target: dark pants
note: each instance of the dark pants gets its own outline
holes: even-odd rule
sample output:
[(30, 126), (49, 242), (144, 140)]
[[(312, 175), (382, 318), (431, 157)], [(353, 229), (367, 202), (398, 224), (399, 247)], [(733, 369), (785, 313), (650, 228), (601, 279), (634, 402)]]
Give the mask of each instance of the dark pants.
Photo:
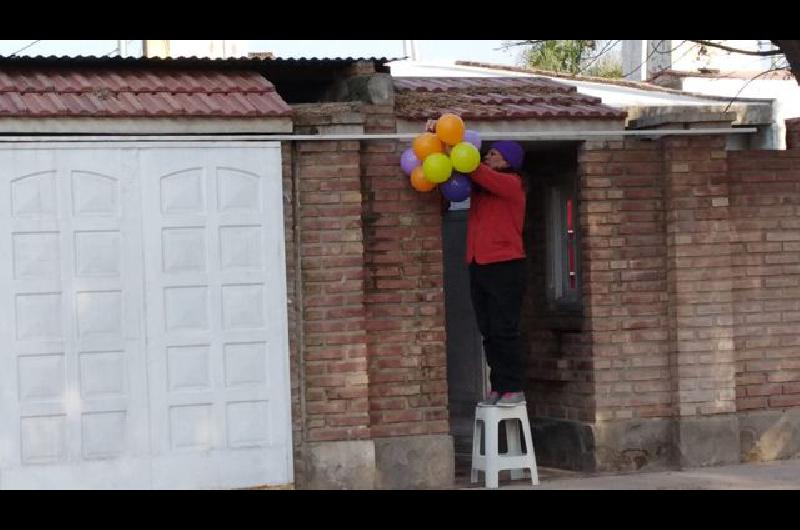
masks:
[(473, 262), (469, 265), (472, 302), (480, 331), (483, 337), (483, 345), (490, 371), (491, 390), (499, 392), (518, 392), (523, 390), (523, 373), (524, 369), (522, 345), (519, 328), (522, 302), (525, 290), (525, 259), (481, 265)]

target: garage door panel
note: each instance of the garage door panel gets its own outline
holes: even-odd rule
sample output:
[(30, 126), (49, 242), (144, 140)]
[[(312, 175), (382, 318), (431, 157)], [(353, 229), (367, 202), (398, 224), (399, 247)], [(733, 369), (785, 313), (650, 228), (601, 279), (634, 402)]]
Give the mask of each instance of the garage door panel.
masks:
[(0, 176), (0, 222), (0, 252), (9, 257), (0, 268), (0, 290), (5, 318), (0, 321), (0, 338), (7, 346), (0, 357), (0, 470), (3, 487), (233, 487), (292, 481), (280, 153), (276, 144), (217, 148), (206, 145), (143, 144), (134, 150), (86, 143), (60, 147), (0, 149), (0, 167), (15, 169)]
[(61, 464), (35, 465), (3, 470), (3, 486), (7, 488), (35, 490), (48, 489), (95, 489), (99, 490), (118, 489), (148, 489), (152, 487), (151, 464), (149, 458), (142, 456), (123, 459), (109, 458), (85, 459), (79, 467)]
[[(280, 422), (287, 418), (281, 414), (281, 391), (289, 389), (280, 385), (269, 386), (268, 370), (281, 373), (282, 356), (269, 357), (265, 346), (270, 338), (269, 318), (285, 319), (285, 306), (276, 308), (267, 302), (267, 269), (283, 268), (283, 260), (267, 260), (264, 242), (266, 201), (276, 202), (277, 197), (265, 198), (268, 188), (263, 181), (281, 179), (276, 150), (245, 150), (231, 157), (222, 149), (184, 155), (197, 166), (158, 173), (160, 152), (143, 153), (143, 167), (156, 176), (145, 191), (146, 200), (161, 207), (146, 223), (147, 254), (159, 256), (159, 260), (148, 259), (149, 308), (160, 297), (164, 302), (148, 314), (148, 329), (152, 341), (151, 388), (153, 404), (161, 403), (159, 410), (153, 409), (153, 443), (162, 455), (175, 455), (176, 473), (193, 473), (197, 484), (222, 482), (244, 486), (247, 480), (224, 479), (236, 465), (222, 465), (243, 458), (250, 461), (244, 474), (251, 474), (253, 469), (269, 467), (267, 451), (253, 451), (245, 457), (236, 452), (243, 447), (273, 447), (273, 437), (288, 448), (288, 433)], [(175, 197), (183, 189), (194, 198), (180, 204)], [(278, 459), (287, 462), (288, 452)], [(269, 180), (263, 172), (270, 167)]]
[[(102, 156), (81, 156), (63, 151), (20, 148), (0, 151), (4, 168), (15, 168), (0, 176), (3, 204), (2, 217), (9, 220), (1, 234), (9, 255), (1, 284), (3, 312), (10, 317), (2, 338), (9, 347), (1, 362), (4, 373), (15, 374), (3, 382), (17, 395), (3, 394), (0, 410), (8, 435), (0, 462), (3, 468), (3, 487), (15, 487), (14, 477), (25, 483), (24, 475), (31, 473), (53, 487), (69, 487), (91, 481), (91, 468), (82, 464), (91, 459), (123, 459), (146, 452), (147, 438), (137, 434), (146, 430), (146, 395), (141, 390), (138, 399), (129, 389), (143, 389), (142, 382), (125, 381), (124, 390), (112, 397), (101, 392), (88, 398), (86, 388), (97, 378), (96, 365), (81, 363), (88, 352), (102, 350), (116, 353), (126, 367), (130, 361), (143, 364), (141, 321), (136, 300), (140, 289), (127, 288), (132, 277), (141, 277), (141, 271), (99, 267), (96, 245), (81, 236), (101, 232), (129, 232), (124, 245), (118, 237), (114, 258), (117, 265), (141, 252), (140, 244), (137, 249), (137, 205), (123, 209), (118, 197), (125, 178), (135, 187), (134, 174), (109, 176), (119, 169), (117, 163)], [(144, 370), (124, 369), (117, 378), (141, 377)], [(44, 465), (52, 474), (30, 471)], [(92, 274), (106, 273), (100, 281), (92, 281)], [(101, 370), (101, 378), (108, 376), (108, 370)], [(50, 164), (57, 166), (55, 170), (45, 169)], [(82, 171), (89, 165), (93, 171)]]
[[(16, 174), (5, 182), (9, 182), (9, 202), (5, 203), (11, 205), (10, 215), (15, 219), (36, 218), (55, 218), (58, 214), (56, 178), (57, 171), (54, 157), (50, 157), (49, 161), (40, 156), (37, 165), (40, 169), (26, 172), (26, 168)], [(7, 156), (9, 163), (13, 164), (22, 157)], [(11, 165), (5, 167), (20, 167)]]

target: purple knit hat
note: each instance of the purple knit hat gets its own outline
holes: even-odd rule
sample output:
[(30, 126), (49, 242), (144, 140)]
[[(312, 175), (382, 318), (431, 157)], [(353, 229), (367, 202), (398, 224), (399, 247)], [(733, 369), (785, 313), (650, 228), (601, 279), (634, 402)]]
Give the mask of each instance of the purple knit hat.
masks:
[(494, 149), (498, 151), (509, 165), (513, 168), (518, 170), (522, 167), (524, 159), (524, 151), (521, 145), (513, 141), (498, 141), (490, 144), (490, 149)]

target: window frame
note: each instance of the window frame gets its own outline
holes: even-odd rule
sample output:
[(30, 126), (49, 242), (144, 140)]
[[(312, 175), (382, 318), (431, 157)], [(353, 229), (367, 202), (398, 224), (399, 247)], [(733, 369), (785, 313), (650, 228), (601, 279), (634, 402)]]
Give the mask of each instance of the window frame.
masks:
[[(576, 174), (564, 173), (547, 185), (546, 206), (547, 262), (546, 273), (546, 289), (549, 305), (555, 310), (567, 312), (582, 311), (581, 251), (580, 238), (580, 228), (578, 220), (578, 179)], [(571, 200), (572, 228), (570, 232), (567, 214), (567, 202)], [(572, 248), (573, 266), (571, 271), (569, 261), (570, 248)], [(570, 277), (574, 278), (574, 286), (570, 286)]]

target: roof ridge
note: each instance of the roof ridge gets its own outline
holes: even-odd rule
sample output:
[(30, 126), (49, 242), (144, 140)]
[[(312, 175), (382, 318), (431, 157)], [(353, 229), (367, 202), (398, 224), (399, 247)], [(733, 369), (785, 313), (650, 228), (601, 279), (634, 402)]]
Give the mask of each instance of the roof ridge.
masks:
[(225, 88), (210, 88), (196, 87), (192, 88), (174, 87), (113, 87), (101, 85), (78, 88), (64, 88), (58, 89), (51, 86), (42, 87), (28, 86), (8, 87), (10, 86), (0, 86), (0, 93), (8, 93), (13, 92), (17, 93), (40, 94), (56, 93), (58, 94), (81, 93), (89, 93), (101, 91), (105, 91), (115, 93), (185, 93), (190, 94), (194, 93), (217, 94), (239, 93), (252, 94), (271, 94), (276, 92), (274, 87), (254, 88), (239, 88), (235, 87)]
[(263, 117), (289, 116), (293, 111), (277, 92), (273, 84), (257, 71), (219, 72), (207, 69), (192, 71), (144, 69), (134, 72), (117, 69), (60, 69), (44, 68), (24, 69), (4, 68), (0, 65), (0, 117), (20, 116), (57, 117), (96, 116), (138, 117), (149, 116)]
[[(528, 73), (577, 81), (590, 82), (616, 86), (622, 86), (646, 91), (666, 93), (681, 96), (692, 97), (712, 101), (718, 101), (726, 98), (718, 96), (675, 89), (649, 82), (589, 76), (575, 75), (528, 68), (477, 62), (473, 61), (455, 61), (456, 65), (481, 67), (479, 68), (513, 71), (524, 73)], [(738, 97), (737, 100), (760, 99), (762, 98), (750, 98)]]

